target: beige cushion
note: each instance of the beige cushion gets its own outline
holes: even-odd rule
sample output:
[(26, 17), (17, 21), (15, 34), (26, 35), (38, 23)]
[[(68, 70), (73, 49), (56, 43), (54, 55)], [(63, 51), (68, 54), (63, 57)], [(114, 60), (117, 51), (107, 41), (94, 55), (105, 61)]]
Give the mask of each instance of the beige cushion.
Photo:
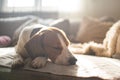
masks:
[(100, 20), (92, 18), (88, 17), (90, 18), (87, 17), (84, 17), (81, 22), (81, 27), (80, 27), (76, 37), (76, 40), (82, 43), (86, 42), (93, 41), (100, 43), (102, 43), (104, 38), (105, 38), (106, 33), (112, 25), (114, 23), (110, 22), (101, 22)]

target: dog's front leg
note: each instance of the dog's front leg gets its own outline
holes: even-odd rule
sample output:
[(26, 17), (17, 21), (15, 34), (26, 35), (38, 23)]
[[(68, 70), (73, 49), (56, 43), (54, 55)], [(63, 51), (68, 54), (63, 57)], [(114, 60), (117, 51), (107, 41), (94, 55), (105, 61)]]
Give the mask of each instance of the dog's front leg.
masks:
[(37, 57), (34, 59), (33, 60), (31, 63), (31, 66), (34, 68), (40, 68), (46, 65), (47, 61), (47, 58), (45, 57)]
[(24, 65), (23, 58), (19, 55), (15, 55), (13, 61), (12, 62), (12, 66), (10, 67), (14, 68), (12, 69), (20, 67)]

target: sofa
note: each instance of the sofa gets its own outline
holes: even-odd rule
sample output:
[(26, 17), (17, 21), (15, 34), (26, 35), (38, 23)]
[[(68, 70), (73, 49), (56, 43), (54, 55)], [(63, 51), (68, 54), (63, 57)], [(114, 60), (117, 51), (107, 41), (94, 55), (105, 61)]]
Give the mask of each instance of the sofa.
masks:
[[(57, 27), (63, 30), (66, 34), (68, 38), (71, 42), (71, 44), (75, 44), (84, 43), (92, 41), (94, 41), (98, 43), (102, 43), (103, 39), (104, 40), (106, 33), (109, 29), (117, 20), (111, 17), (106, 17), (106, 16), (101, 18), (85, 17), (81, 18), (81, 20), (77, 22), (72, 22), (68, 19), (61, 18), (57, 19), (43, 19), (39, 17), (33, 16), (22, 16), (22, 17), (2, 18), (0, 18), (0, 39), (4, 40), (5, 41), (0, 41), (0, 80), (27, 80), (25, 79), (34, 80), (80, 80), (119, 80), (120, 78), (120, 60), (111, 58), (95, 56), (91, 55), (87, 55), (75, 54), (73, 53), (74, 55), (78, 60), (76, 65), (70, 66), (63, 66), (54, 64), (50, 62), (49, 62), (45, 68), (39, 69), (33, 69), (31, 68), (27, 65), (25, 65), (25, 67), (18, 69), (14, 69), (16, 70), (11, 69), (11, 64), (15, 54), (15, 50), (14, 47), (17, 43), (18, 37), (22, 29), (27, 26), (30, 25), (38, 23), (45, 25), (49, 27), (50, 26)], [(76, 48), (71, 48), (72, 51), (72, 49), (77, 50)], [(4, 42), (4, 44), (1, 43)]]

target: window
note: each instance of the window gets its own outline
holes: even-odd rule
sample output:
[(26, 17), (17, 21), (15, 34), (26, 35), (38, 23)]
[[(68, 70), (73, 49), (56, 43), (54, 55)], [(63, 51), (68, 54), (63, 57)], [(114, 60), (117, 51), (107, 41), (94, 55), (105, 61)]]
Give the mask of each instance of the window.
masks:
[(14, 12), (21, 11), (42, 11), (40, 10), (45, 11), (55, 11), (70, 12), (79, 10), (79, 5), (81, 4), (79, 4), (81, 0), (3, 0), (4, 2), (3, 12), (4, 11), (10, 12), (10, 11)]
[(42, 5), (41, 3), (42, 9), (43, 10), (47, 10), (47, 11), (51, 10), (54, 11), (58, 10), (59, 6), (58, 2), (59, 4), (59, 0), (42, 0)]
[(3, 6), (3, 11), (8, 12), (12, 12), (25, 11), (35, 11), (36, 9), (36, 4), (35, 6), (36, 2), (35, 1), (37, 0), (3, 0), (4, 2), (4, 6), (3, 4), (4, 8)]
[(34, 7), (35, 5), (35, 0), (7, 0), (7, 6), (10, 7)]

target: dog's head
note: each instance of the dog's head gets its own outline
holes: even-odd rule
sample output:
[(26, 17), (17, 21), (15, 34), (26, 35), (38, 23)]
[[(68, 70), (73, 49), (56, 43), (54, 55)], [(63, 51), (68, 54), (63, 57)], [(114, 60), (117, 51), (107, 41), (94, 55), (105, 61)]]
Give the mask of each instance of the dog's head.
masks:
[(45, 28), (37, 32), (25, 45), (25, 47), (28, 52), (28, 55), (29, 53), (31, 57), (34, 58), (39, 56), (48, 57), (53, 63), (65, 65), (73, 65), (75, 64), (77, 60), (72, 54), (69, 50), (68, 48), (69, 44), (70, 43), (68, 39), (63, 31), (57, 28), (51, 27), (47, 27), (49, 28)]

